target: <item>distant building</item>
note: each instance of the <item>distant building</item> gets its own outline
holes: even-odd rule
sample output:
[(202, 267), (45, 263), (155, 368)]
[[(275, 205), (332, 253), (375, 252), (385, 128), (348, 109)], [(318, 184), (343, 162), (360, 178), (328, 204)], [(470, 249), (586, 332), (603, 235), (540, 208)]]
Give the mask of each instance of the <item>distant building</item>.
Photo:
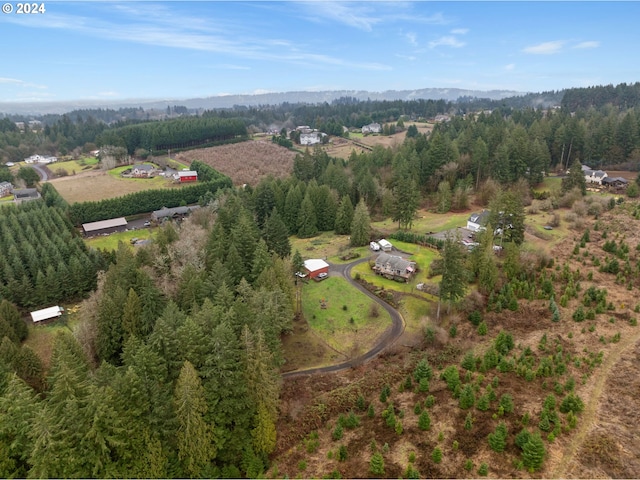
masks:
[(13, 187), (11, 183), (4, 181), (5, 182), (0, 182), (0, 198), (3, 197), (10, 195), (13, 191)]
[(488, 210), (484, 210), (479, 213), (472, 213), (467, 222), (467, 229), (476, 232), (486, 230), (486, 226), (488, 222), (490, 213)]
[(24, 160), (27, 164), (39, 163), (40, 164), (47, 164), (54, 163), (58, 161), (57, 157), (53, 156), (44, 156), (36, 154), (37, 155), (32, 155)]
[(13, 191), (14, 197), (14, 202), (19, 203), (38, 199), (40, 198), (40, 194), (37, 189), (33, 188), (26, 188)]
[(585, 181), (588, 183), (595, 183), (599, 185), (603, 185), (602, 184), (603, 179), (607, 177), (607, 173), (601, 170), (597, 170), (585, 169), (583, 167), (583, 172), (585, 176)]
[(145, 164), (139, 164), (134, 166), (131, 170), (131, 176), (139, 178), (148, 178), (152, 177), (156, 170), (153, 165)]
[(174, 175), (174, 179), (175, 178), (181, 183), (196, 182), (198, 179), (198, 173), (195, 171), (186, 170), (188, 171), (180, 171), (175, 174)]
[(312, 145), (321, 143), (323, 138), (326, 134), (321, 132), (315, 131), (305, 133), (300, 133), (300, 145)]
[(92, 236), (112, 233), (126, 230), (128, 225), (127, 220), (123, 217), (93, 222), (82, 224), (83, 232), (86, 236)]
[(160, 222), (169, 219), (181, 219), (185, 217), (195, 210), (201, 208), (197, 205), (192, 206), (185, 206), (169, 208), (165, 207), (159, 210), (152, 212), (151, 219), (156, 222)]
[(361, 131), (363, 134), (378, 133), (382, 132), (382, 126), (378, 123), (372, 123), (367, 125), (366, 125), (361, 128)]

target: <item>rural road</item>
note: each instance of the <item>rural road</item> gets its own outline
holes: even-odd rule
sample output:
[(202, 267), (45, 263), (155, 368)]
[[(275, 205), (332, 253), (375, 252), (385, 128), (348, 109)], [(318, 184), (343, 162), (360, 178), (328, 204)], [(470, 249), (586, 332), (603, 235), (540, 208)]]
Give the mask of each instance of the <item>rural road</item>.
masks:
[(392, 321), (392, 326), (386, 330), (372, 349), (360, 356), (338, 364), (308, 369), (287, 372), (282, 375), (283, 378), (292, 378), (310, 375), (336, 372), (349, 369), (364, 363), (379, 355), (386, 348), (391, 345), (401, 336), (404, 331), (405, 325), (404, 320), (398, 311), (385, 302), (352, 279), (350, 274), (352, 267), (369, 260), (365, 257), (348, 264), (334, 265), (330, 265), (329, 276), (342, 276), (355, 287), (370, 297), (386, 310), (390, 314)]
[(39, 175), (40, 175), (41, 179), (40, 181), (43, 182), (47, 181), (49, 178), (48, 171), (47, 173), (47, 168), (40, 165), (36, 163), (32, 165)]

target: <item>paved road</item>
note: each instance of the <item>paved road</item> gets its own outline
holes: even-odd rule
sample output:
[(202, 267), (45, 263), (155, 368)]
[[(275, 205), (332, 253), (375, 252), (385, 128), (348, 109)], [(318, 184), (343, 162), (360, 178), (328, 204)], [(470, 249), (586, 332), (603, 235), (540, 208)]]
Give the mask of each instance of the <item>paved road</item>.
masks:
[(399, 312), (351, 278), (350, 274), (352, 267), (369, 260), (367, 258), (363, 258), (348, 264), (336, 265), (330, 265), (329, 276), (342, 276), (355, 287), (373, 299), (380, 305), (390, 314), (392, 321), (392, 326), (386, 330), (372, 349), (360, 356), (339, 364), (283, 373), (283, 378), (292, 378), (316, 374), (336, 372), (349, 369), (364, 363), (372, 359), (378, 355), (386, 348), (394, 343), (402, 334), (405, 328), (405, 322)]
[(36, 163), (35, 163), (31, 166), (37, 171), (41, 178), (40, 182), (46, 182), (49, 178), (49, 176), (47, 171), (47, 167), (45, 167)]

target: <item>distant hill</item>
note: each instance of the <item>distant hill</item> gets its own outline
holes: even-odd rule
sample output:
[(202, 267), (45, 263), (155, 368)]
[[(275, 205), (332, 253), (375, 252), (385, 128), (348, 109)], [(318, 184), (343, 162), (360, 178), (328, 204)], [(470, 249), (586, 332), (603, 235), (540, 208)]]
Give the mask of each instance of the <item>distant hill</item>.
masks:
[(164, 109), (168, 106), (179, 104), (190, 109), (207, 109), (230, 108), (234, 106), (276, 105), (283, 103), (305, 103), (314, 104), (328, 102), (344, 97), (350, 97), (359, 100), (438, 100), (455, 101), (461, 97), (473, 97), (497, 100), (527, 94), (523, 92), (501, 90), (482, 91), (453, 88), (425, 88), (414, 90), (389, 90), (381, 92), (372, 92), (360, 90), (344, 90), (311, 92), (307, 91), (268, 93), (252, 95), (229, 95), (187, 99), (134, 99), (115, 101), (84, 100), (60, 102), (40, 102), (22, 103), (4, 102), (0, 103), (0, 112), (8, 114), (25, 115), (33, 115), (60, 114), (79, 109), (108, 108), (114, 109), (123, 108)]

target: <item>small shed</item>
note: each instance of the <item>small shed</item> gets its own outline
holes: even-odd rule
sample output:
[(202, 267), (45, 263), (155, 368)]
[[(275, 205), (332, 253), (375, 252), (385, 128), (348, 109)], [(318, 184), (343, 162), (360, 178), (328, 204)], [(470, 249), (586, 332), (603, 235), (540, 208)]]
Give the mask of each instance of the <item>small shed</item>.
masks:
[(40, 194), (37, 189), (33, 188), (26, 188), (13, 191), (14, 197), (14, 202), (19, 203), (34, 200), (40, 198)]
[(64, 308), (59, 306), (55, 306), (31, 312), (30, 314), (34, 323), (37, 323), (56, 318), (60, 317), (64, 311)]
[(169, 219), (177, 220), (185, 217), (191, 213), (191, 212), (200, 208), (200, 205), (194, 205), (192, 206), (182, 206), (170, 208), (164, 207), (159, 210), (153, 211), (151, 215), (151, 219), (156, 222), (160, 222)]
[(378, 243), (383, 252), (388, 252), (392, 250), (393, 246), (390, 242), (385, 239), (381, 239), (376, 243)]
[(112, 219), (100, 221), (86, 223), (82, 225), (84, 234), (88, 236), (95, 235), (107, 234), (119, 231), (122, 231), (126, 229), (128, 224), (124, 217), (120, 217)]
[(308, 273), (310, 278), (316, 278), (319, 274), (324, 273), (328, 274), (329, 268), (329, 264), (325, 261), (321, 259), (309, 259), (304, 261), (304, 267)]

